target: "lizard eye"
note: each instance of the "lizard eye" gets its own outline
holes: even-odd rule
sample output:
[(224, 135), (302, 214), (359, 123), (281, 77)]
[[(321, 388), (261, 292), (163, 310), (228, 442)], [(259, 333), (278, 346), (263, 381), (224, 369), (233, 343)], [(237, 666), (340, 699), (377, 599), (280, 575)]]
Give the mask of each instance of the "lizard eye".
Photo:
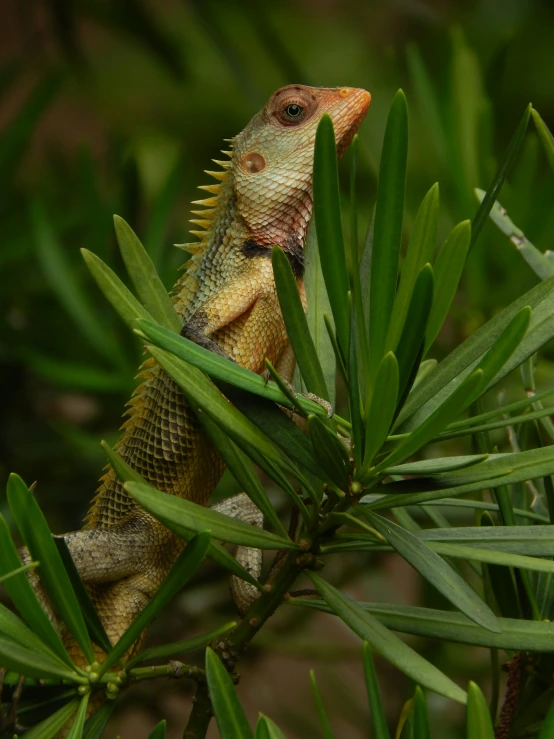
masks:
[(304, 110), (300, 105), (296, 104), (289, 104), (285, 109), (285, 114), (291, 118), (298, 118)]

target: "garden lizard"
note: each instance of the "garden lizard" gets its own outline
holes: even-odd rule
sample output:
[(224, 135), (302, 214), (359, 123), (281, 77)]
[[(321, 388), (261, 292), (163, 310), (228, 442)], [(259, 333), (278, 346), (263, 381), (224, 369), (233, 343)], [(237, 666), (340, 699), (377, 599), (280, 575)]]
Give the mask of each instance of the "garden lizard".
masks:
[[(347, 147), (365, 116), (372, 97), (366, 90), (351, 88), (317, 88), (291, 84), (276, 91), (265, 106), (231, 142), (224, 161), (214, 160), (221, 169), (209, 173), (218, 182), (201, 187), (209, 197), (194, 202), (193, 221), (197, 243), (182, 245), (192, 255), (173, 291), (173, 304), (182, 322), (182, 335), (204, 347), (224, 355), (256, 373), (263, 373), (267, 357), (285, 377), (290, 377), (294, 364), (277, 297), (272, 270), (271, 248), (278, 244), (290, 260), (303, 301), (303, 247), (312, 212), (312, 171), (316, 130), (323, 113), (332, 117), (339, 156)], [(73, 559), (111, 639), (114, 644), (158, 589), (182, 548), (183, 542), (133, 501), (111, 467), (106, 469), (82, 530), (64, 535)], [(140, 382), (128, 405), (123, 433), (116, 446), (117, 453), (156, 489), (206, 505), (223, 471), (223, 462), (204, 434), (174, 381), (150, 358), (140, 367)], [(259, 524), (259, 512), (244, 494), (220, 505), (219, 510)], [(70, 643), (73, 658), (83, 663), (76, 643)]]

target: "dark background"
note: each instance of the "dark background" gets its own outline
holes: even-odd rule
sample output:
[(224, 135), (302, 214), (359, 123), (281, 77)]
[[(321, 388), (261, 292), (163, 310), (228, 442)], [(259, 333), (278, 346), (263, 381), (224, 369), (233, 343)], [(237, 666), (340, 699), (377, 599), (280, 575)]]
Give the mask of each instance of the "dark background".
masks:
[[(334, 0), (256, 1), (2, 0), (0, 18), (0, 478), (15, 470), (29, 482), (38, 481), (37, 496), (55, 533), (79, 527), (105, 460), (98, 440), (114, 442), (141, 348), (98, 293), (80, 257), (79, 247), (92, 249), (123, 275), (112, 228), (113, 212), (126, 218), (148, 247), (168, 288), (174, 283), (184, 254), (170, 245), (187, 241), (189, 203), (208, 179), (202, 172), (225, 146), (222, 140), (239, 132), (275, 89), (291, 82), (327, 86), (361, 86), (371, 91), (374, 100), (360, 134), (359, 202), (361, 231), (366, 228), (374, 202), (382, 137), (390, 102), (399, 86), (406, 90), (410, 111), (410, 148), (404, 235), (409, 236), (419, 201), (436, 180), (441, 184), (441, 241), (455, 223), (476, 213), (473, 187), (486, 188), (528, 101), (554, 129), (554, 2), (525, 0), (355, 2)], [(243, 667), (241, 694), (252, 717), (261, 709), (295, 737), (318, 736), (307, 670), (314, 665), (337, 737), (367, 737), (367, 711), (358, 659), (360, 644), (329, 618), (311, 618), (291, 609), (271, 622)], [(506, 238), (488, 223), (469, 261), (460, 293), (433, 353), (439, 358), (537, 280)], [(501, 199), (513, 219), (541, 251), (552, 247), (554, 232), (554, 181), (532, 127)], [(441, 604), (408, 567), (391, 555), (377, 561), (351, 555), (334, 565), (339, 580), (361, 599)], [(150, 640), (176, 639), (234, 617), (222, 575), (209, 568), (154, 627)], [(189, 687), (183, 683), (158, 683), (130, 691), (108, 736), (142, 737), (161, 716), (168, 716), (172, 737), (181, 735)], [(463, 682), (485, 676), (488, 656), (484, 651), (411, 640), (442, 668)], [(457, 737), (461, 712), (441, 698), (429, 697), (437, 737)], [(412, 689), (391, 668), (379, 665), (393, 716)], [(548, 383), (553, 375), (547, 358), (539, 365), (539, 381)], [(348, 155), (340, 168), (346, 184)]]

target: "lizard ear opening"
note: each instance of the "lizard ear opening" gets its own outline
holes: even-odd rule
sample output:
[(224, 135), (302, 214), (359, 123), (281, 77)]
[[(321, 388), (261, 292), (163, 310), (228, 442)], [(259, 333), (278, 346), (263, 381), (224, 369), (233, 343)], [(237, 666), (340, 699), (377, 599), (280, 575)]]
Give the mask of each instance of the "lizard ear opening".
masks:
[(246, 173), (254, 174), (259, 172), (266, 168), (266, 162), (263, 156), (256, 152), (248, 152), (242, 156), (240, 162), (242, 170)]

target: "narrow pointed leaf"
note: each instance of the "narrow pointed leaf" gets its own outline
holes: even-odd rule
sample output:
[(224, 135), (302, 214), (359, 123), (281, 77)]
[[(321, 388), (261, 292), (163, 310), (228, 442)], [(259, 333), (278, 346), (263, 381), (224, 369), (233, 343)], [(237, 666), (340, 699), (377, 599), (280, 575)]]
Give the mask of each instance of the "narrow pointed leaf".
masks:
[(323, 599), (332, 611), (353, 631), (366, 641), (379, 653), (414, 681), (439, 694), (462, 703), (466, 702), (466, 693), (435, 667), (424, 659), (385, 627), (358, 603), (350, 599), (313, 572), (308, 572), (309, 576)]
[(294, 275), (289, 261), (283, 250), (275, 246), (272, 251), (272, 260), (276, 289), (287, 333), (304, 382), (308, 391), (324, 399), (329, 400), (329, 394), (308, 325), (298, 290), (297, 279)]
[(31, 204), (31, 220), (37, 254), (44, 274), (67, 314), (98, 353), (112, 365), (124, 366), (125, 362), (120, 346), (108, 328), (103, 324), (86, 295), (75, 279), (74, 270), (58, 238), (45, 205), (41, 202), (36, 201)]
[(116, 215), (114, 219), (114, 224), (119, 247), (129, 275), (146, 310), (158, 323), (180, 334), (182, 325), (171, 300), (157, 272), (154, 264), (138, 238), (129, 225), (120, 217)]
[(27, 648), (44, 654), (57, 660), (56, 656), (36, 634), (28, 628), (20, 618), (2, 604), (0, 604), (0, 635), (2, 638), (7, 637), (7, 639)]
[(42, 562), (39, 571), (40, 579), (59, 614), (91, 664), (95, 658), (87, 628), (77, 599), (45, 519), (33, 495), (20, 477), (12, 473), (8, 481), (7, 496), (12, 513), (24, 540), (33, 558)]
[(335, 483), (339, 488), (344, 491), (348, 490), (350, 467), (350, 462), (348, 456), (348, 452), (338, 437), (329, 429), (324, 424), (318, 417), (311, 415), (308, 418), (308, 428), (316, 456), (322, 468), (326, 473), (331, 481)]
[(88, 704), (90, 696), (89, 692), (82, 697), (75, 717), (67, 735), (67, 739), (82, 739)]
[(310, 681), (313, 693), (317, 711), (323, 730), (323, 732), (325, 739), (334, 739), (332, 731), (324, 708), (323, 703), (315, 677), (314, 671), (310, 669)]
[(475, 243), (488, 217), (490, 211), (494, 203), (497, 198), (502, 186), (512, 167), (519, 152), (525, 136), (531, 111), (530, 103), (526, 108), (518, 126), (512, 137), (492, 183), (488, 189), (479, 209), (472, 222), (472, 232), (470, 250)]
[(360, 473), (360, 477), (367, 471), (374, 457), (386, 440), (393, 420), (397, 405), (399, 382), (399, 372), (397, 359), (392, 352), (388, 352), (383, 358), (378, 370), (371, 399), (367, 420), (365, 438), (365, 447), (362, 471)]
[[(552, 739), (554, 736), (554, 703), (548, 711), (547, 715), (542, 726), (538, 739)], [(553, 166), (554, 169), (554, 163)]]
[(414, 700), (414, 707), (412, 720), (413, 724), (414, 737), (418, 739), (431, 739), (429, 724), (429, 720), (427, 707), (424, 695), (420, 687), (417, 685)]
[(152, 317), (120, 279), (99, 257), (86, 249), (81, 249), (83, 259), (101, 291), (123, 320), (131, 329), (135, 328), (135, 320), (140, 319), (145, 319), (152, 322)]
[(125, 488), (138, 503), (180, 537), (182, 531), (191, 532), (210, 531), (213, 537), (222, 541), (262, 549), (298, 549), (298, 545), (287, 538), (278, 536), (252, 525), (184, 499), (162, 492), (142, 483), (130, 482), (125, 484)]
[(533, 309), (531, 328), (537, 314), (551, 314), (554, 304), (554, 277), (540, 283), (509, 306), (483, 326), (439, 364), (426, 381), (413, 390), (399, 415), (397, 426), (402, 431), (407, 431), (419, 424), (442, 402), (443, 396), (439, 394), (445, 387), (475, 366), (481, 356), (491, 347), (513, 319), (524, 307), (529, 306)]
[(392, 545), (394, 549), (457, 608), (478, 624), (491, 631), (499, 632), (500, 628), (494, 614), (486, 604), (454, 569), (419, 538), (405, 529), (366, 508), (362, 508), (363, 513), (373, 527)]
[(388, 348), (394, 351), (399, 344), (405, 322), (410, 314), (410, 305), (415, 288), (416, 282), (423, 267), (432, 261), (437, 235), (439, 204), (439, 186), (436, 182), (428, 192), (422, 202), (418, 211), (402, 268), (399, 287), (394, 302), (394, 306), (388, 333), (387, 344)]
[(32, 650), (13, 641), (0, 637), (0, 664), (5, 668), (18, 674), (36, 678), (48, 678), (68, 681), (81, 683), (85, 680), (75, 672), (71, 670), (58, 660), (43, 651), (39, 652)]
[(374, 380), (380, 363), (386, 351), (386, 339), (391, 318), (396, 290), (402, 230), (408, 141), (408, 113), (406, 99), (403, 91), (399, 89), (392, 103), (388, 118), (381, 157), (374, 230), (371, 267), (369, 330), (370, 348), (370, 382)]
[(264, 519), (269, 522), (281, 537), (287, 539), (288, 535), (273, 506), (264, 487), (261, 482), (252, 463), (247, 455), (205, 414), (200, 414), (199, 419), (208, 437), (218, 451), (233, 476), (241, 488), (264, 515)]
[[(231, 384), (235, 387), (290, 408), (289, 400), (280, 390), (274, 381), (267, 381), (261, 376), (204, 348), (184, 337), (177, 335), (173, 332), (148, 320), (138, 319), (135, 324), (142, 333), (155, 345), (192, 365), (216, 380)], [(296, 400), (302, 407), (306, 413), (313, 413), (326, 416), (326, 412), (319, 404), (298, 394)]]
[(440, 250), (433, 267), (435, 280), (434, 285), (433, 303), (427, 325), (424, 353), (426, 353), (436, 338), (445, 320), (456, 292), (469, 249), (471, 238), (471, 222), (467, 220), (456, 225), (452, 230)]
[[(373, 616), (374, 620), (392, 630), (438, 640), (516, 651), (520, 650), (554, 652), (554, 624), (550, 622), (539, 622), (530, 620), (498, 618), (502, 633), (495, 633), (480, 627), (461, 613), (420, 607), (377, 603), (358, 603), (359, 608)], [(299, 606), (328, 613), (335, 613), (335, 609), (318, 599), (302, 599), (292, 598), (286, 602), (292, 606)]]
[(483, 370), (476, 370), (464, 380), (462, 384), (418, 427), (402, 442), (391, 453), (388, 457), (375, 468), (375, 472), (383, 470), (400, 462), (409, 457), (433, 438), (441, 431), (469, 405), (482, 385), (483, 379)]
[(193, 651), (208, 645), (217, 638), (223, 636), (232, 630), (237, 625), (234, 621), (226, 624), (211, 631), (190, 638), (186, 640), (163, 645), (158, 647), (154, 647), (140, 651), (137, 655), (127, 662), (126, 666), (127, 670), (131, 669), (134, 665), (155, 659), (161, 659), (174, 658), (181, 654)]
[[(51, 651), (69, 668), (73, 667), (72, 661), (67, 653), (57, 632), (41, 606), (30, 584), (26, 574), (21, 574), (7, 579), (4, 584), (14, 604), (30, 628)], [(4, 518), (0, 515), (0, 574), (6, 574), (18, 568), (21, 563), (10, 535), (8, 526)]]
[(28, 564), (20, 567), (4, 575), (0, 576), (0, 583), (4, 582), (5, 580), (15, 576), (35, 569), (39, 566), (39, 562), (31, 562)]
[(327, 113), (321, 117), (317, 130), (314, 153), (313, 191), (314, 201), (314, 215), (322, 270), (332, 311), (339, 343), (344, 352), (348, 346), (348, 316), (347, 293), (350, 288), (348, 278), (342, 229), (335, 134), (331, 117)]
[(466, 739), (494, 739), (495, 736), (490, 714), (490, 711), (482, 692), (476, 683), (470, 681), (468, 685), (468, 699), (466, 713)]
[(148, 739), (166, 739), (167, 722), (164, 718), (164, 720), (160, 721), (149, 735)]
[[(528, 240), (522, 230), (518, 228), (508, 216), (506, 211), (498, 201), (495, 201), (490, 212), (490, 218), (501, 231), (507, 236), (530, 267), (541, 280), (547, 279), (554, 275), (554, 266), (547, 257)], [(475, 192), (477, 197), (480, 201), (485, 197), (485, 192), (476, 187)]]
[(112, 646), (103, 624), (96, 610), (88, 592), (82, 581), (76, 568), (66, 543), (63, 537), (57, 537), (54, 541), (78, 601), (91, 639), (107, 653), (111, 651)]
[(321, 366), (331, 405), (335, 406), (336, 386), (336, 360), (332, 345), (325, 325), (324, 314), (331, 315), (331, 308), (323, 276), (315, 226), (313, 222), (309, 228), (304, 250), (306, 267), (305, 265), (304, 283), (307, 303), (306, 318), (318, 358)]
[(364, 674), (370, 712), (370, 720), (374, 739), (390, 739), (384, 708), (381, 697), (370, 646), (366, 640), (363, 646), (363, 656)]
[(105, 728), (110, 718), (114, 708), (115, 701), (107, 701), (86, 720), (83, 735), (83, 739), (101, 739)]
[(78, 708), (80, 701), (75, 699), (67, 703), (49, 717), (25, 732), (25, 739), (55, 739), (58, 733), (75, 712)]
[(206, 650), (206, 674), (211, 700), (219, 730), (221, 739), (253, 739), (253, 733), (248, 723), (246, 716), (237, 696), (231, 678), (218, 657), (209, 646)]
[(531, 109), (531, 114), (540, 140), (542, 144), (548, 161), (553, 171), (554, 171), (554, 138), (539, 113), (535, 109)]
[[(100, 669), (100, 675), (104, 674), (110, 667), (123, 657), (154, 618), (183, 587), (194, 574), (202, 562), (207, 552), (210, 541), (210, 535), (207, 531), (198, 534), (190, 541), (179, 556), (169, 573), (152, 598), (123, 634), (103, 663)], [(134, 486), (139, 483), (129, 483)]]
[(420, 271), (416, 279), (402, 331), (398, 344), (394, 350), (398, 362), (399, 372), (399, 397), (403, 398), (404, 394), (410, 389), (410, 378), (415, 379), (414, 366), (418, 357), (421, 353), (427, 323), (432, 305), (434, 288), (434, 281), (433, 270), (430, 264), (426, 264)]
[(286, 739), (286, 737), (276, 724), (268, 717), (260, 713), (256, 726), (255, 739)]

